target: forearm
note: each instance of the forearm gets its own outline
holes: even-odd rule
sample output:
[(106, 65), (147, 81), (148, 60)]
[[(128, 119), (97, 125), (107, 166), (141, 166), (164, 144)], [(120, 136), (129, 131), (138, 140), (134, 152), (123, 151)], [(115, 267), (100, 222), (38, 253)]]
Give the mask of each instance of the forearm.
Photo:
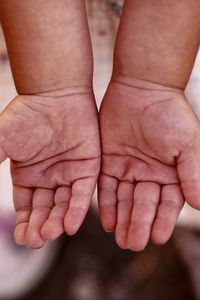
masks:
[(39, 93), (67, 87), (74, 87), (79, 86), (86, 87), (91, 87), (92, 83), (92, 54), (84, 0), (70, 1), (72, 0), (37, 0), (33, 1), (19, 0), (0, 0), (0, 17), (6, 40), (12, 70), (17, 90), (21, 94), (28, 94)]
[(126, 0), (123, 14), (120, 25), (116, 43), (114, 58), (114, 67), (113, 76), (125, 76), (128, 78), (134, 77), (173, 87), (184, 89), (190, 76), (199, 46), (200, 40), (200, 0), (183, 0), (179, 1), (167, 0)]

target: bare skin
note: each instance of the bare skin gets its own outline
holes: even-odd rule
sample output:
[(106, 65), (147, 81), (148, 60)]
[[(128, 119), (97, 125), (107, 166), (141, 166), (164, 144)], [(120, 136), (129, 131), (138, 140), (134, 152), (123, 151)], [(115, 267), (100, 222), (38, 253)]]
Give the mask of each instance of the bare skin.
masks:
[(136, 251), (144, 249), (150, 238), (156, 243), (161, 244), (165, 243), (171, 235), (185, 199), (190, 205), (198, 209), (200, 208), (199, 198), (200, 188), (200, 124), (186, 100), (184, 95), (180, 90), (172, 89), (142, 81), (136, 80), (134, 86), (127, 85), (121, 82), (111, 82), (101, 107), (100, 116), (103, 156), (101, 174), (99, 181), (99, 202), (102, 224), (106, 231), (115, 231), (117, 244), (123, 248), (129, 248)]
[[(116, 43), (113, 78), (101, 107), (100, 113), (103, 157), (102, 168), (99, 183), (99, 200), (101, 219), (106, 230), (116, 230), (116, 240), (121, 247), (139, 250), (144, 248), (150, 236), (156, 243), (163, 243), (169, 238), (185, 198), (190, 205), (199, 209), (200, 176), (199, 155), (200, 149), (198, 120), (185, 100), (183, 90), (187, 82), (199, 44), (199, 2), (195, 0), (183, 0), (174, 5), (174, 1), (154, 1), (126, 0), (125, 7)], [(0, 116), (0, 149), (1, 161), (7, 157), (12, 158), (11, 168), (14, 190), (13, 196), (17, 213), (16, 242), (34, 248), (41, 247), (46, 239), (53, 239), (65, 231), (69, 234), (74, 234), (81, 224), (87, 211), (99, 172), (100, 156), (99, 135), (97, 114), (92, 92), (92, 57), (84, 1), (59, 1), (59, 5), (54, 0), (48, 1), (36, 0), (31, 6), (27, 1), (3, 0), (0, 5), (2, 23), (8, 47), (11, 64), (17, 89), (20, 94)], [(182, 27), (184, 35), (179, 34)]]
[(92, 52), (85, 5), (85, 0), (72, 1), (70, 0), (36, 0), (30, 4), (25, 0), (0, 0), (0, 18), (6, 41), (13, 75), (16, 87), (19, 94), (32, 94), (51, 91), (68, 87), (85, 86), (91, 88), (93, 63), (92, 58)]
[(186, 0), (175, 2), (171, 0), (165, 1), (149, 0), (151, 1), (126, 0), (115, 45), (113, 75), (100, 109), (100, 122), (102, 146), (102, 164), (99, 182), (99, 204), (101, 221), (106, 231), (115, 231), (117, 244), (123, 248), (127, 248), (137, 251), (144, 249), (150, 239), (159, 244), (165, 243), (171, 235), (177, 219), (185, 200), (194, 208), (200, 209), (200, 127), (199, 122), (187, 101), (184, 94), (184, 89), (189, 78), (200, 42), (200, 2), (195, 0), (190, 1)]
[(96, 185), (100, 164), (100, 151), (97, 112), (92, 93), (90, 92), (85, 93), (67, 94), (67, 90), (63, 90), (60, 96), (51, 95), (35, 96), (17, 96), (1, 114), (0, 121), (0, 127), (2, 160), (6, 157), (11, 157), (11, 170), (13, 185), (13, 195), (16, 212), (16, 222), (15, 239), (18, 244), (25, 244), (32, 248), (38, 248), (43, 246), (45, 240), (53, 240), (64, 232), (70, 235), (75, 233), (79, 228), (87, 212)]
[(17, 91), (20, 95), (16, 97), (0, 115), (0, 162), (7, 157), (11, 158), (11, 170), (13, 185), (13, 196), (16, 212), (16, 222), (15, 239), (18, 244), (24, 244), (32, 248), (41, 248), (46, 240), (53, 240), (64, 232), (70, 235), (77, 232), (87, 212), (94, 191), (100, 168), (100, 143), (97, 111), (92, 88), (92, 77), (93, 69), (92, 52), (84, 0), (75, 1), (67, 0), (37, 0), (30, 3), (25, 0), (1, 0), (0, 5), (0, 16), (7, 44), (13, 74)]

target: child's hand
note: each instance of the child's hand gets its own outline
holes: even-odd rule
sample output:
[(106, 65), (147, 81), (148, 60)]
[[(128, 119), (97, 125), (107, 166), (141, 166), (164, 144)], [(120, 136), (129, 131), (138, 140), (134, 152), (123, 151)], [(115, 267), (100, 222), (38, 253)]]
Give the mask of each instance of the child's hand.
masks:
[(19, 96), (14, 99), (3, 112), (0, 117), (0, 144), (2, 156), (11, 157), (11, 169), (13, 185), (13, 195), (16, 212), (16, 221), (15, 239), (17, 243), (27, 245), (33, 248), (41, 247), (46, 239), (54, 239), (64, 232), (74, 234), (79, 228), (87, 212), (95, 188), (100, 166), (100, 149), (97, 113), (92, 93), (83, 94), (57, 96)]
[(116, 240), (120, 247), (136, 250), (142, 250), (150, 238), (157, 243), (165, 243), (171, 235), (177, 219), (185, 200), (193, 207), (200, 209), (200, 127), (199, 122), (181, 91), (151, 84), (138, 88), (121, 83), (113, 82), (109, 87), (100, 109), (100, 121), (102, 141), (102, 149), (103, 155), (101, 173), (99, 181), (99, 202), (101, 221), (106, 231), (116, 230)]

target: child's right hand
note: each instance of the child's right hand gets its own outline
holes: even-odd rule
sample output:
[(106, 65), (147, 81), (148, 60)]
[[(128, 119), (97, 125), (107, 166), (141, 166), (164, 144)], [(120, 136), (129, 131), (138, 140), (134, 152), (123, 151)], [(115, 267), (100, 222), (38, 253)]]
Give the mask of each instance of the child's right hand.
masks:
[(63, 96), (38, 96), (17, 96), (0, 115), (0, 145), (1, 161), (7, 157), (11, 158), (11, 170), (13, 185), (13, 195), (16, 212), (16, 222), (15, 239), (18, 244), (25, 244), (32, 248), (38, 248), (43, 246), (45, 240), (54, 239), (64, 232), (71, 234), (75, 234), (83, 221), (89, 207), (99, 173), (100, 163), (100, 147), (98, 121), (98, 116), (92, 92), (86, 93), (76, 93), (67, 95), (67, 89)]

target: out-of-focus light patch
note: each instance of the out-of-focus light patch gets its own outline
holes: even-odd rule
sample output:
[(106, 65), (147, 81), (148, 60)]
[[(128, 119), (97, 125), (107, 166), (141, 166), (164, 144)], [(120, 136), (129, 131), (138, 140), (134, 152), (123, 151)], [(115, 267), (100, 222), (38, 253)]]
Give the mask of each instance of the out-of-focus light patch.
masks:
[(8, 230), (4, 227), (3, 230), (0, 224), (0, 299), (15, 299), (18, 297), (22, 296), (34, 288), (41, 280), (45, 275), (51, 266), (52, 263), (57, 252), (57, 243), (55, 242), (47, 243), (42, 249), (36, 250), (30, 250), (24, 247), (20, 247), (16, 246), (13, 240), (13, 234)]
[(97, 281), (95, 277), (91, 276), (91, 274), (82, 274), (83, 275), (76, 279), (70, 289), (72, 291), (70, 291), (73, 298), (73, 299), (90, 300), (97, 299), (98, 295), (98, 290)]
[(9, 210), (13, 210), (14, 213), (14, 208), (12, 198), (12, 187), (11, 178), (9, 170), (9, 164), (10, 166), (9, 159), (5, 160), (0, 166), (0, 212), (4, 212)]
[(187, 86), (185, 92), (188, 99), (196, 113), (199, 118), (200, 118), (200, 51), (199, 51), (196, 59), (194, 67)]

